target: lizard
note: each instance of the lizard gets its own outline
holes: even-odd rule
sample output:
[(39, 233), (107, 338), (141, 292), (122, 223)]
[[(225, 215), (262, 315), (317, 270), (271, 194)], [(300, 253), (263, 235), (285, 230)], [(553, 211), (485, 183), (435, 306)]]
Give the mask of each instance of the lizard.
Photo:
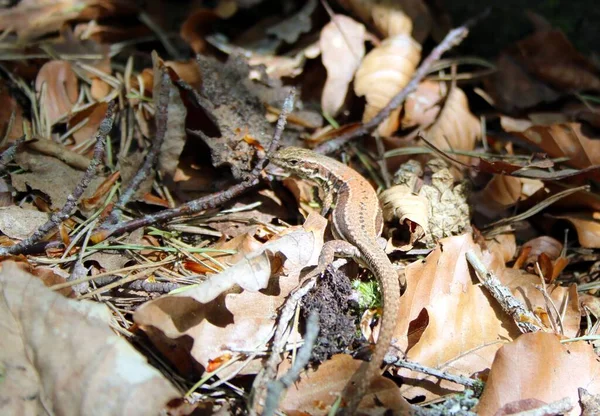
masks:
[(276, 152), (270, 159), (273, 164), (296, 176), (315, 181), (324, 191), (323, 210), (324, 215), (331, 211), (332, 232), (336, 239), (325, 244), (321, 253), (318, 266), (310, 275), (320, 274), (333, 260), (335, 255), (353, 258), (360, 263), (366, 265), (377, 279), (381, 287), (383, 312), (379, 337), (370, 361), (359, 370), (358, 377), (353, 377), (355, 384), (349, 383), (342, 395), (347, 402), (344, 413), (353, 414), (367, 391), (373, 378), (381, 373), (380, 367), (391, 343), (399, 310), (401, 292), (406, 286), (404, 275), (399, 276), (386, 254), (377, 241), (383, 226), (383, 217), (376, 191), (366, 179), (353, 169), (334, 159), (303, 148), (288, 147)]

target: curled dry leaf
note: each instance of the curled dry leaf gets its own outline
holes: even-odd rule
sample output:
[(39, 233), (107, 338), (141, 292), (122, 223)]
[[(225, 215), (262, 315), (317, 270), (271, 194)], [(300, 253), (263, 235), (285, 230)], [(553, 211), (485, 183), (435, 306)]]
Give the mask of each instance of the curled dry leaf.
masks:
[(0, 360), (3, 364), (3, 381), (0, 385), (0, 413), (26, 415), (54, 413), (66, 415), (97, 414), (101, 408), (104, 415), (138, 415), (159, 414), (169, 401), (180, 396), (174, 387), (138, 352), (123, 338), (116, 336), (110, 329), (111, 314), (107, 306), (94, 302), (70, 300), (46, 288), (39, 279), (20, 269), (16, 263), (5, 261), (0, 266), (0, 313), (5, 332), (0, 339)]
[[(319, 366), (317, 370), (310, 370), (301, 374), (299, 381), (291, 385), (279, 407), (288, 414), (311, 414), (318, 415), (327, 414), (349, 380), (359, 371), (362, 361), (353, 359), (350, 355), (337, 354)], [(386, 410), (395, 410), (402, 414), (411, 410), (410, 406), (402, 396), (394, 382), (382, 376), (378, 376), (372, 382), (368, 392), (361, 403), (360, 407), (363, 411)], [(282, 368), (279, 373), (286, 369)]]
[(595, 249), (600, 247), (600, 212), (579, 212), (575, 213), (569, 213), (557, 216), (552, 216), (553, 218), (565, 220), (571, 223), (575, 228), (577, 232), (578, 240), (582, 247)]
[[(167, 83), (169, 90), (169, 100), (166, 109), (157, 108), (156, 111), (167, 111), (167, 120), (166, 133), (158, 157), (157, 165), (159, 170), (165, 177), (172, 178), (175, 172), (187, 138), (185, 123), (187, 114), (187, 110), (182, 100), (179, 90), (174, 84), (175, 74), (167, 70), (169, 76)], [(159, 74), (164, 64), (157, 54), (153, 54), (153, 70), (154, 74)], [(153, 95), (156, 106), (160, 88), (162, 88), (160, 77), (154, 76), (154, 82)]]
[[(548, 125), (532, 125), (524, 130), (520, 131), (516, 130), (517, 126), (511, 119), (502, 117), (501, 122), (506, 131), (526, 140), (545, 152), (551, 157), (555, 158), (562, 157), (568, 157), (569, 161), (567, 163), (576, 168), (585, 168), (594, 165), (600, 164), (600, 141), (595, 133), (580, 123), (560, 123)], [(521, 127), (527, 127), (527, 124), (522, 124)]]
[[(470, 151), (474, 149), (477, 140), (481, 135), (481, 126), (479, 120), (471, 113), (465, 93), (459, 88), (455, 86), (450, 90), (444, 105), (436, 121), (425, 133), (427, 140), (441, 150), (449, 149)], [(466, 162), (469, 158), (461, 156), (454, 156), (455, 158), (462, 159)]]
[(479, 416), (492, 416), (505, 405), (524, 399), (535, 399), (550, 403), (564, 397), (569, 397), (575, 408), (567, 415), (578, 415), (582, 413), (579, 404), (578, 388), (583, 387), (593, 394), (600, 394), (600, 364), (592, 346), (583, 341), (561, 344), (559, 336), (542, 332), (521, 335), (516, 341), (502, 347), (496, 354), (484, 391), (476, 410)]
[(523, 245), (523, 249), (528, 249), (528, 254), (524, 264), (534, 263), (541, 254), (547, 255), (551, 260), (555, 260), (560, 256), (563, 249), (563, 244), (559, 241), (549, 236), (541, 236), (528, 241)]
[(78, 84), (77, 77), (71, 65), (68, 61), (54, 60), (45, 63), (38, 73), (35, 84), (36, 88), (36, 92), (40, 98), (39, 104), (41, 109), (45, 112), (45, 118), (49, 126), (53, 125), (59, 120), (69, 114), (78, 97)]
[[(408, 249), (417, 241), (429, 234), (430, 201), (423, 195), (416, 195), (409, 186), (403, 184), (394, 186), (381, 193), (379, 197), (381, 202), (385, 221), (389, 222), (396, 218), (400, 225), (407, 224), (411, 232)], [(392, 242), (388, 240), (388, 246)]]
[[(493, 300), (486, 294), (481, 286), (473, 283), (465, 255), (468, 250), (481, 251), (469, 234), (442, 239), (438, 247), (423, 260), (416, 261), (406, 268), (407, 288), (401, 304), (395, 336), (399, 341), (400, 350), (406, 351), (409, 359), (424, 365), (444, 370), (452, 368), (451, 373), (467, 376), (490, 367), (496, 351), (506, 339), (512, 339), (518, 332), (507, 316), (503, 315)], [(446, 381), (442, 381), (408, 370), (400, 370), (399, 374), (404, 377), (403, 394), (407, 399), (423, 394), (429, 399), (455, 391), (461, 391), (462, 387)], [(488, 253), (488, 258), (500, 265), (504, 263), (493, 254)]]
[(337, 0), (341, 5), (350, 10), (366, 23), (373, 25), (384, 38), (392, 37), (400, 34), (411, 35), (417, 42), (422, 43), (431, 31), (432, 19), (428, 8), (422, 0)]
[(65, 22), (85, 16), (91, 20), (112, 14), (123, 9), (128, 9), (127, 4), (116, 0), (21, 0), (12, 7), (0, 9), (0, 31), (11, 30), (17, 33), (22, 40), (29, 39), (59, 30)]
[(331, 22), (324, 26), (320, 35), (320, 45), (322, 61), (327, 71), (327, 77), (322, 94), (321, 103), (323, 112), (332, 116), (336, 115), (343, 105), (349, 85), (365, 54), (365, 26), (346, 16), (338, 14), (332, 17)]
[[(355, 93), (359, 96), (365, 96), (367, 102), (363, 116), (363, 121), (367, 121), (374, 117), (379, 111), (387, 105), (392, 98), (408, 84), (421, 58), (421, 46), (408, 35), (398, 35), (387, 39), (365, 56), (356, 74), (354, 85)], [(380, 135), (389, 136), (397, 129), (399, 124), (398, 119), (400, 109), (396, 109), (379, 127)]]
[[(173, 345), (180, 343), (180, 348), (187, 352), (190, 348), (189, 337), (193, 340), (190, 355), (206, 369), (211, 361), (231, 352), (253, 350), (267, 342), (275, 321), (277, 310), (290, 292), (298, 283), (300, 271), (307, 266), (316, 264), (322, 247), (326, 220), (319, 215), (310, 215), (304, 224), (278, 239), (273, 239), (223, 272), (213, 275), (205, 281), (186, 290), (144, 304), (134, 313), (134, 319), (148, 334), (157, 347), (179, 367), (178, 359), (174, 354)], [(243, 368), (243, 374), (255, 373), (259, 368), (255, 365)], [(239, 370), (241, 366), (233, 365), (227, 369)], [(279, 276), (278, 270), (283, 270), (284, 276)]]
[[(434, 247), (441, 238), (461, 234), (470, 227), (469, 207), (467, 203), (467, 191), (464, 183), (454, 184), (454, 179), (445, 162), (438, 159), (432, 159), (427, 163), (428, 170), (431, 174), (429, 178), (421, 178), (423, 170), (418, 161), (410, 161), (402, 165), (394, 177), (394, 183), (399, 184), (381, 193), (384, 217), (388, 222), (397, 217), (401, 225), (406, 223), (410, 237), (409, 245), (397, 247), (401, 250), (409, 250), (414, 242), (420, 240), (428, 247)], [(394, 230), (391, 229), (392, 238), (388, 241), (387, 251), (394, 251), (396, 243), (393, 239)]]
[(475, 209), (489, 218), (493, 218), (502, 213), (516, 204), (527, 199), (544, 187), (544, 183), (540, 180), (501, 175), (495, 175), (488, 183), (485, 188), (473, 196)]

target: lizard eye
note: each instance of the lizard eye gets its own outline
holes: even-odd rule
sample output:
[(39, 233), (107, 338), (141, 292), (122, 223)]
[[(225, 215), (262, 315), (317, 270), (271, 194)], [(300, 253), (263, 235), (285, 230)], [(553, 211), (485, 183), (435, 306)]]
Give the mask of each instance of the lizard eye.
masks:
[(289, 165), (294, 166), (298, 164), (299, 160), (297, 159), (291, 159), (289, 160), (288, 161)]

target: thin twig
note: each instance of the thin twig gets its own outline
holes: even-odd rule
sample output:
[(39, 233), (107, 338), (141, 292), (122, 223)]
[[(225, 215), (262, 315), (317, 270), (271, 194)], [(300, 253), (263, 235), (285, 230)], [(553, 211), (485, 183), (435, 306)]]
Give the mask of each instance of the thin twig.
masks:
[(25, 142), (25, 136), (22, 136), (14, 142), (4, 151), (0, 155), (0, 172), (3, 172), (8, 164), (13, 160), (15, 156), (19, 146)]
[(319, 330), (318, 316), (316, 312), (312, 311), (308, 317), (303, 346), (299, 350), (298, 354), (295, 361), (292, 366), (280, 379), (272, 381), (268, 384), (267, 391), (267, 395), (264, 408), (262, 415), (267, 416), (273, 415), (277, 409), (281, 395), (285, 389), (289, 388), (299, 377), (301, 371), (308, 363), (311, 356), (313, 347), (316, 341)]
[(87, 188), (91, 180), (96, 174), (97, 168), (103, 158), (105, 147), (106, 138), (112, 129), (115, 113), (116, 101), (110, 101), (104, 120), (101, 122), (96, 135), (96, 143), (92, 160), (80, 181), (72, 193), (67, 197), (67, 201), (62, 208), (51, 216), (50, 220), (40, 227), (33, 235), (13, 246), (0, 248), (0, 255), (17, 254), (26, 250), (44, 237), (51, 230), (56, 227), (63, 221), (69, 218), (77, 203)]
[[(104, 228), (97, 231), (92, 237), (92, 241), (96, 243), (102, 241), (112, 235), (119, 235), (152, 224), (157, 224), (178, 217), (195, 214), (201, 211), (214, 208), (222, 205), (245, 192), (256, 185), (259, 181), (260, 174), (267, 162), (268, 158), (264, 156), (259, 158), (256, 165), (246, 180), (229, 188), (186, 203), (176, 208), (165, 210), (139, 218), (116, 224), (110, 228)], [(292, 90), (284, 102), (276, 127), (272, 141), (266, 154), (269, 155), (273, 153), (278, 146), (287, 121), (287, 117), (294, 108), (295, 90)]]
[(344, 144), (353, 139), (368, 134), (376, 128), (397, 108), (405, 101), (409, 94), (416, 90), (419, 84), (428, 73), (433, 64), (440, 59), (443, 53), (455, 46), (461, 43), (468, 34), (467, 24), (450, 31), (441, 43), (432, 50), (428, 57), (424, 60), (416, 71), (408, 84), (395, 96), (390, 101), (376, 116), (356, 129), (349, 131), (337, 138), (317, 146), (314, 150), (319, 153), (326, 154), (332, 153), (341, 148)]
[(169, 97), (172, 84), (168, 72), (165, 68), (161, 68), (161, 77), (157, 100), (156, 101), (156, 114), (155, 118), (156, 126), (156, 134), (142, 165), (123, 191), (113, 210), (104, 222), (100, 228), (109, 228), (118, 223), (123, 209), (127, 203), (131, 200), (141, 184), (151, 173), (152, 169), (155, 165), (167, 131)]
[(547, 404), (545, 404), (537, 408), (516, 413), (512, 413), (513, 416), (540, 416), (561, 415), (566, 414), (571, 411), (575, 407), (570, 397), (564, 397), (564, 398), (554, 402)]
[(433, 376), (442, 379), (466, 386), (476, 392), (481, 392), (486, 384), (481, 381), (458, 375), (453, 375), (443, 371), (433, 368), (424, 366), (420, 364), (401, 359), (397, 359), (397, 360), (389, 362), (386, 361), (388, 364)]
[(502, 308), (515, 322), (517, 326), (522, 333), (528, 333), (540, 331), (543, 327), (538, 318), (521, 303), (511, 292), (507, 287), (503, 285), (493, 273), (489, 272), (483, 263), (472, 250), (466, 253), (466, 258), (469, 263), (474, 269), (482, 284), (499, 303)]

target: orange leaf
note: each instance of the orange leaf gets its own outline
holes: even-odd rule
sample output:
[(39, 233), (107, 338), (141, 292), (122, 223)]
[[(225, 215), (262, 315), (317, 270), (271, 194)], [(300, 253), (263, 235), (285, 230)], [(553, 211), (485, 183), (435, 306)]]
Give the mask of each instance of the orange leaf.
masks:
[(592, 346), (584, 342), (561, 344), (557, 335), (541, 332), (522, 335), (515, 341), (502, 347), (496, 354), (486, 386), (476, 411), (480, 416), (492, 416), (503, 407), (513, 402), (528, 399), (536, 399), (548, 403), (558, 400), (568, 396), (576, 407), (568, 415), (580, 415), (578, 388), (583, 387), (595, 394), (600, 393), (600, 364)]

